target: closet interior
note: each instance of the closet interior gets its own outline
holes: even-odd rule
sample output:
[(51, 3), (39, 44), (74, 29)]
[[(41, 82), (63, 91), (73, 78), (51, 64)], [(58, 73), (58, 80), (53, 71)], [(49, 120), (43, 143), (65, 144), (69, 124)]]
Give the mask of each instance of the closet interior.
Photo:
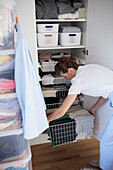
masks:
[[(59, 59), (63, 56), (73, 56), (76, 58), (78, 65), (84, 65), (88, 51), (86, 51), (86, 42), (87, 20), (87, 0), (83, 2), (74, 1), (48, 1), (50, 2), (43, 1), (39, 1), (35, 1), (36, 25), (37, 51), (38, 69), (38, 73), (41, 86), (46, 105), (47, 110), (46, 111), (47, 116), (55, 110), (60, 107), (66, 97), (68, 93), (69, 88), (71, 84), (71, 81), (59, 76), (55, 72), (55, 66)], [(55, 121), (50, 122), (50, 127), (48, 131), (48, 135), (51, 140), (53, 146), (62, 144), (67, 143), (81, 139), (91, 138), (93, 133), (94, 121), (93, 116), (89, 115), (88, 111), (84, 109), (84, 97), (81, 93), (74, 102), (68, 113), (62, 118)], [(84, 115), (82, 117), (77, 115)], [(49, 13), (47, 12), (49, 8)]]

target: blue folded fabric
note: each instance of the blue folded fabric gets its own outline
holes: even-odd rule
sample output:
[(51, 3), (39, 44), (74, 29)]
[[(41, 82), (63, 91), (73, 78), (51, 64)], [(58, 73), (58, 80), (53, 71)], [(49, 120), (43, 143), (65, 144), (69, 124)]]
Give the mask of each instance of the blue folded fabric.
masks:
[(9, 79), (14, 80), (14, 71), (12, 70), (7, 70), (9, 71), (4, 71), (0, 72), (0, 78)]
[(14, 105), (19, 104), (18, 99), (13, 99), (9, 100), (3, 100), (1, 101), (0, 99), (0, 109), (9, 109), (13, 107)]

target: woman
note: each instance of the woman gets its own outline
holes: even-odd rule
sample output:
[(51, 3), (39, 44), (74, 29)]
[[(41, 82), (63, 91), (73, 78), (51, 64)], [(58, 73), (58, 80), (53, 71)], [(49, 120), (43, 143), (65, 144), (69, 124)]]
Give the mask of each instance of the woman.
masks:
[[(89, 111), (92, 115), (95, 115), (95, 111), (107, 100), (110, 99), (111, 106), (112, 106), (113, 96), (113, 72), (109, 69), (99, 65), (95, 64), (90, 64), (83, 66), (78, 66), (74, 57), (69, 57), (63, 56), (63, 57), (59, 59), (58, 63), (56, 64), (55, 69), (56, 73), (63, 77), (67, 80), (71, 80), (71, 86), (69, 90), (68, 94), (64, 101), (62, 105), (47, 118), (49, 122), (53, 120), (63, 116), (68, 110), (76, 98), (78, 94), (82, 93), (83, 94), (90, 96), (99, 97), (98, 101), (96, 103)], [(113, 168), (113, 114), (112, 114), (104, 132), (100, 140), (100, 159), (99, 163), (101, 168), (104, 170), (112, 170)]]

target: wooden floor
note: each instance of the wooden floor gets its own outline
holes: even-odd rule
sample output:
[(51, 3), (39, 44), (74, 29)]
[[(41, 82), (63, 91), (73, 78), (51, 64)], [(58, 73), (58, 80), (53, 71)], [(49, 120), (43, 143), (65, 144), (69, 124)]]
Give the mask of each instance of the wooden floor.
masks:
[(80, 169), (85, 167), (88, 168), (93, 168), (87, 163), (92, 160), (98, 160), (99, 158), (99, 144), (97, 140), (95, 139), (89, 139), (91, 140), (86, 140), (69, 144), (53, 147), (52, 148), (51, 143), (42, 144), (33, 146), (31, 146), (32, 156), (32, 164), (33, 170), (80, 170)]

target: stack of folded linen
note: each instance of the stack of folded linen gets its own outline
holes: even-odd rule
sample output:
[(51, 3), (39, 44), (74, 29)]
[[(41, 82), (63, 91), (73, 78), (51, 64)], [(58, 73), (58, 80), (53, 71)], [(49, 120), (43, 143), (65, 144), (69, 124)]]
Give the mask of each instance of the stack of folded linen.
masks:
[(50, 60), (51, 59), (51, 55), (53, 54), (47, 53), (42, 53), (40, 54), (39, 55), (39, 59), (42, 60)]
[(45, 0), (36, 0), (35, 4), (36, 8), (36, 19), (62, 19), (66, 20), (71, 19), (83, 18), (85, 17), (84, 13), (85, 7), (85, 3), (80, 0), (52, 0), (53, 1)]
[(14, 70), (15, 61), (14, 56), (15, 55), (0, 55), (0, 72), (12, 70)]
[(73, 111), (68, 113), (70, 118), (72, 118), (72, 119), (76, 117), (77, 116), (86, 116), (84, 115), (88, 116), (87, 115), (89, 116), (90, 114), (87, 110), (82, 108), (82, 109), (75, 110)]
[(3, 99), (5, 100), (0, 100), (0, 131), (6, 130), (17, 129), (21, 127), (22, 125), (22, 119), (20, 106), (17, 99)]
[(69, 110), (67, 114), (68, 114), (70, 118), (74, 119), (76, 122), (76, 131), (78, 135), (76, 139), (77, 140), (85, 139), (87, 138), (91, 138), (93, 135), (94, 121), (94, 117), (91, 115), (90, 114), (87, 110), (81, 107), (73, 107), (73, 108)]
[(15, 60), (14, 55), (0, 55), (0, 94), (9, 93), (11, 93), (15, 91), (15, 87), (14, 74), (14, 70)]
[(47, 88), (43, 87), (42, 90), (44, 98), (45, 97), (56, 97), (56, 92), (57, 92), (54, 88), (50, 87), (52, 88)]
[(71, 0), (73, 1), (65, 0), (56, 0), (56, 2), (58, 13), (58, 19), (75, 19), (79, 18), (79, 13), (82, 13), (80, 12), (81, 10), (79, 9), (86, 9), (84, 8), (85, 6), (85, 5), (82, 1), (78, 0)]
[(16, 86), (15, 85), (15, 81), (13, 80), (1, 78), (0, 81), (0, 94), (7, 93), (11, 93), (15, 91)]

